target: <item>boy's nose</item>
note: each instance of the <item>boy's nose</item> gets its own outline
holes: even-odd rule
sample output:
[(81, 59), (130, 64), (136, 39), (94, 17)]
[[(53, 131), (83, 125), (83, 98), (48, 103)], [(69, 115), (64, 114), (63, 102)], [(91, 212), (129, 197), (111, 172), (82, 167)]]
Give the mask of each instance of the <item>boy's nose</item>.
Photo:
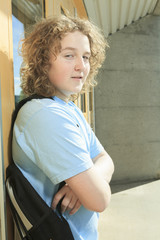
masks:
[(83, 70), (85, 67), (84, 59), (83, 58), (79, 58), (78, 60), (77, 58), (75, 65), (75, 69), (76, 71), (81, 70)]

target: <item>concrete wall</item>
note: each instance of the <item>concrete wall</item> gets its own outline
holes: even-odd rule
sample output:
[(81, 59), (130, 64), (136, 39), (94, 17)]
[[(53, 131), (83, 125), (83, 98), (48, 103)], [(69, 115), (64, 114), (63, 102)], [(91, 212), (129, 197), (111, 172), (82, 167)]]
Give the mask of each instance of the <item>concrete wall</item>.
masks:
[(99, 83), (95, 90), (95, 110), (96, 134), (114, 161), (115, 167), (115, 172), (113, 177), (113, 181), (133, 181), (151, 179), (160, 177), (160, 16), (147, 16), (118, 32), (110, 36), (108, 40), (110, 45), (107, 55), (106, 61), (98, 77)]

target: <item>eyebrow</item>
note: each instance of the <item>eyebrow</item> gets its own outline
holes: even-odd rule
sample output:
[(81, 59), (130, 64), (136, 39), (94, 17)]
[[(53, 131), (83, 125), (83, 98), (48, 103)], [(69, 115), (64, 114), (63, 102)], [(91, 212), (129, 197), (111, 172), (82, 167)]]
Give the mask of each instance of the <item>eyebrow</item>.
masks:
[[(71, 47), (67, 47), (63, 49), (61, 49), (61, 52), (67, 50), (77, 51), (76, 50), (78, 49)], [(85, 54), (91, 55), (91, 52), (90, 51), (86, 51)]]

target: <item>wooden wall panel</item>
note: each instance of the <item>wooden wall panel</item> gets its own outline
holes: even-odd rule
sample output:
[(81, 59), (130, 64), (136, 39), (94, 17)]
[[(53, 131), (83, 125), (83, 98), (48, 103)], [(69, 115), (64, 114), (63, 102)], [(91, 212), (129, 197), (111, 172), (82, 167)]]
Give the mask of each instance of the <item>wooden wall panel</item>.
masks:
[[(14, 98), (13, 71), (13, 63), (12, 42), (12, 25), (11, 4), (11, 0), (4, 0), (6, 1), (1, 1), (0, 8), (0, 23), (4, 26), (0, 28), (0, 36), (4, 36), (0, 38), (0, 65), (1, 87), (1, 93), (2, 115), (2, 120), (3, 140), (3, 147), (4, 165), (5, 169), (7, 165), (8, 165), (10, 157), (9, 144), (10, 122), (11, 124), (11, 115), (13, 111), (14, 107)], [(9, 240), (13, 240), (13, 226), (10, 213), (9, 214), (9, 209), (7, 206), (7, 210), (8, 232), (8, 238)], [(1, 219), (2, 222), (5, 219)]]

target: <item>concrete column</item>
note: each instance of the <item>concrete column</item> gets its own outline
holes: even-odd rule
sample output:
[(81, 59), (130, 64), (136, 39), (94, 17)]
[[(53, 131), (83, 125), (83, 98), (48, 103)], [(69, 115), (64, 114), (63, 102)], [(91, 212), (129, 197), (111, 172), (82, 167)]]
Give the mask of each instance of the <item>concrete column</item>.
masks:
[(115, 164), (115, 172), (113, 177), (113, 181), (136, 181), (156, 178), (160, 178), (160, 16), (152, 16), (148, 15), (120, 31), (110, 36), (108, 40), (110, 45), (103, 68), (98, 75), (99, 83), (95, 90), (95, 106), (96, 134), (112, 158)]

